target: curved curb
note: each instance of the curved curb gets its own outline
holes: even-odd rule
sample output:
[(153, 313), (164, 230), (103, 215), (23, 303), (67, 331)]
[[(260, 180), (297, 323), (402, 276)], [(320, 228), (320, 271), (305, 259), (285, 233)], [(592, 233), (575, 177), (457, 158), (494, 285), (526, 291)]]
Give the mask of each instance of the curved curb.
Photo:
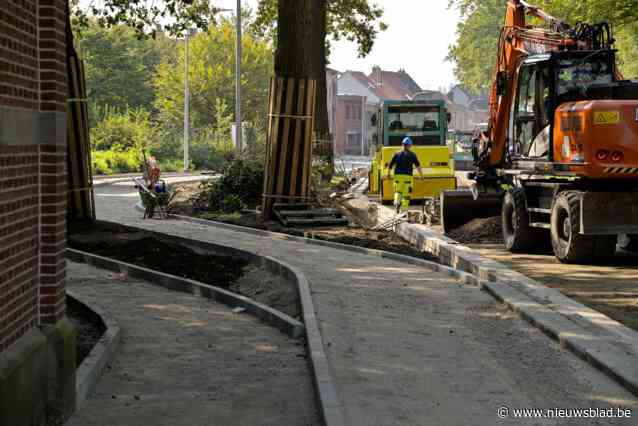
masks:
[(94, 391), (98, 381), (106, 367), (114, 360), (117, 349), (120, 343), (121, 331), (119, 324), (109, 313), (96, 305), (85, 300), (79, 295), (71, 290), (67, 290), (65, 294), (77, 303), (96, 314), (100, 319), (106, 329), (103, 334), (87, 356), (76, 370), (76, 409), (80, 407), (92, 392)]
[(304, 334), (304, 324), (289, 316), (284, 313), (246, 297), (221, 288), (196, 281), (175, 276), (113, 259), (73, 249), (67, 248), (66, 257), (75, 262), (89, 264), (96, 267), (126, 274), (131, 277), (145, 280), (151, 284), (160, 286), (169, 290), (182, 292), (213, 300), (229, 306), (244, 308), (249, 313), (280, 330), (291, 338), (298, 338)]
[[(91, 264), (97, 267), (125, 273), (172, 290), (182, 291), (213, 299), (225, 304), (245, 307), (247, 311), (274, 325), (280, 329), (286, 329), (285, 333), (292, 337), (306, 336), (317, 400), (323, 422), (327, 426), (340, 426), (345, 425), (342, 406), (339, 400), (333, 377), (324, 348), (323, 340), (319, 329), (309, 284), (305, 276), (302, 272), (282, 261), (231, 247), (171, 236), (158, 233), (169, 238), (188, 242), (199, 247), (221, 248), (243, 254), (275, 274), (296, 284), (303, 313), (304, 325), (280, 312), (247, 298), (216, 287), (190, 280), (174, 277), (170, 275), (129, 264), (67, 248), (67, 257), (72, 260)], [(150, 232), (139, 228), (127, 226), (127, 228)], [(109, 224), (113, 222), (103, 222)]]
[[(381, 250), (362, 247), (322, 240), (296, 236), (230, 224), (185, 216), (171, 214), (170, 217), (184, 221), (210, 227), (223, 229), (277, 239), (298, 242), (306, 244), (320, 246), (357, 253), (370, 256), (379, 257), (423, 267), (458, 279), (467, 284), (478, 286), (480, 282), (479, 278), (467, 272), (455, 269), (451, 267), (428, 260)], [(138, 210), (140, 205), (135, 205)]]

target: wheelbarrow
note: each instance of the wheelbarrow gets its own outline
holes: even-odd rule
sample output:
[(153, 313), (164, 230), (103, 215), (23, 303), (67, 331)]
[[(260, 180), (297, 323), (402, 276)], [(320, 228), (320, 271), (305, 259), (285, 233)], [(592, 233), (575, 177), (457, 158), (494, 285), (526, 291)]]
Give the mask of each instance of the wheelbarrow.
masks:
[(151, 188), (148, 187), (144, 178), (139, 177), (133, 179), (139, 192), (140, 198), (143, 206), (145, 210), (143, 219), (152, 218), (157, 214), (158, 218), (163, 219), (168, 218), (168, 206), (176, 194), (176, 192), (171, 192), (166, 182), (162, 180), (158, 180), (156, 184)]

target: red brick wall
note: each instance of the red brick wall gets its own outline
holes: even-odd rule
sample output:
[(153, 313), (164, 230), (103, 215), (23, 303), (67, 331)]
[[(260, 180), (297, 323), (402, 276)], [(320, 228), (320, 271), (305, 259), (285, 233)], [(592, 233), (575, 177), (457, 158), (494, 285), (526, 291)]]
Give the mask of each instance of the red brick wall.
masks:
[[(65, 314), (64, 289), (65, 267), (64, 263), (66, 198), (66, 153), (64, 121), (60, 121), (66, 108), (65, 7), (64, 0), (1, 0), (0, 17), (0, 127), (0, 194), (0, 352), (7, 348), (34, 326), (54, 323)], [(13, 123), (11, 117), (19, 117)]]
[(30, 328), (37, 324), (38, 273), (39, 261), (38, 255), (39, 199), (38, 183), (39, 159), (39, 147), (0, 146), (0, 242), (0, 324), (0, 351), (9, 346)]

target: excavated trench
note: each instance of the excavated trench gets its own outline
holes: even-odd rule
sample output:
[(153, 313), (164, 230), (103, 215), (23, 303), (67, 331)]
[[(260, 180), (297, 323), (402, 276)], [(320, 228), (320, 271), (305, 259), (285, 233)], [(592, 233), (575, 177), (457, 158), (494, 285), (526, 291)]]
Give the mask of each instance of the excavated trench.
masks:
[(169, 238), (152, 233), (123, 226), (115, 226), (99, 222), (95, 224), (69, 225), (68, 246), (74, 249), (121, 261), (172, 275), (194, 280), (226, 289), (251, 298), (281, 311), (295, 318), (300, 318), (301, 313), (297, 291), (294, 287), (265, 269), (252, 264), (242, 257), (212, 250), (195, 250)]

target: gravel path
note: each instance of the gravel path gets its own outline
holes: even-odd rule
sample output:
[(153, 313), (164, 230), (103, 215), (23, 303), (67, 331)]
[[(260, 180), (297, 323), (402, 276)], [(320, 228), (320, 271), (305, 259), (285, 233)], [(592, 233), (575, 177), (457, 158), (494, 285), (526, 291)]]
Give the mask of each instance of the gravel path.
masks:
[(100, 189), (97, 198), (99, 218), (181, 236), (242, 248), (283, 260), (302, 270), (309, 280), (326, 349), (349, 425), (429, 425), (436, 426), (516, 424), (535, 425), (636, 425), (635, 419), (616, 421), (605, 419), (552, 420), (498, 418), (497, 409), (503, 405), (513, 408), (607, 408), (613, 405), (636, 407), (635, 398), (588, 365), (562, 350), (539, 332), (506, 311), (486, 294), (429, 270), (388, 260), (339, 250), (207, 227), (180, 221), (141, 220), (141, 213), (131, 210), (135, 198), (127, 195), (131, 190), (120, 185)]
[(95, 392), (73, 416), (66, 426), (136, 426), (140, 425), (169, 426), (249, 425), (316, 425), (320, 423), (314, 400), (314, 393), (304, 346), (246, 314), (235, 314), (226, 306), (193, 296), (170, 291), (145, 282), (85, 265), (68, 262), (67, 286), (87, 300), (107, 308), (122, 326), (122, 341), (115, 360), (102, 377)]

